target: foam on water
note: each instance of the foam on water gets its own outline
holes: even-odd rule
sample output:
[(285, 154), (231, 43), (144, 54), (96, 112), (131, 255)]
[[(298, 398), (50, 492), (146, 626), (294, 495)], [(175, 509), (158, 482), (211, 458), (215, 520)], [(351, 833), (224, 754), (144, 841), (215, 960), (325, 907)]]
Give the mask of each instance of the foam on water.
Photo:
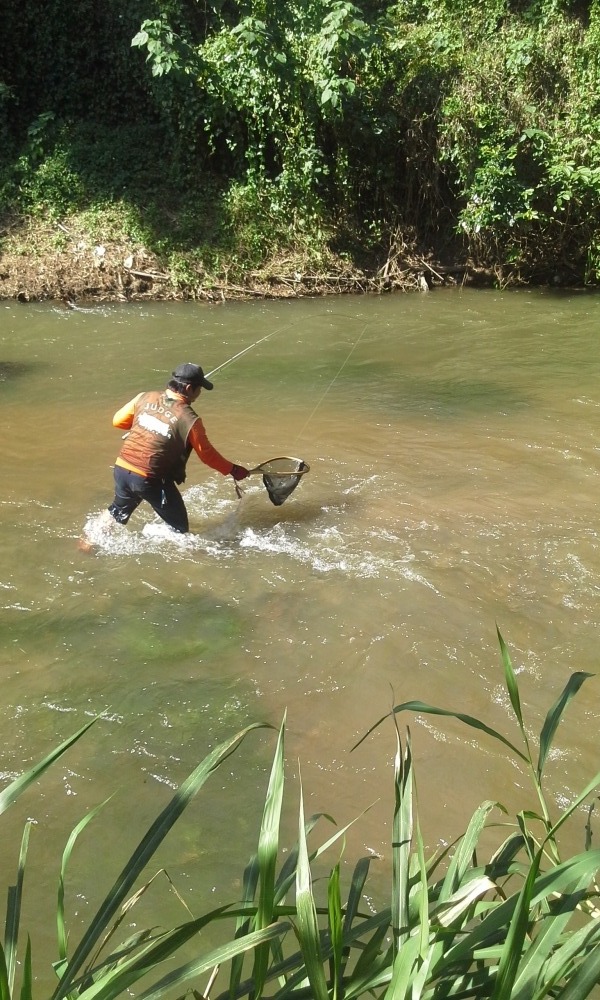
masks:
[[(89, 517), (82, 534), (97, 555), (112, 556), (155, 554), (171, 561), (194, 558), (199, 554), (222, 561), (239, 556), (240, 552), (287, 558), (320, 574), (340, 573), (351, 578), (372, 579), (403, 579), (418, 583), (438, 593), (435, 586), (413, 566), (415, 558), (408, 541), (398, 532), (387, 529), (365, 531), (361, 525), (350, 522), (341, 510), (338, 506), (322, 505), (306, 514), (307, 509), (300, 500), (289, 501), (284, 510), (266, 505), (261, 487), (247, 488), (241, 501), (223, 498), (218, 481), (212, 481), (191, 488), (184, 493), (192, 530), (183, 536), (157, 520), (139, 524), (142, 519), (152, 515), (145, 506), (136, 512), (128, 526), (118, 525), (105, 511)], [(376, 541), (382, 537), (382, 530), (388, 544), (388, 553), (382, 555)]]

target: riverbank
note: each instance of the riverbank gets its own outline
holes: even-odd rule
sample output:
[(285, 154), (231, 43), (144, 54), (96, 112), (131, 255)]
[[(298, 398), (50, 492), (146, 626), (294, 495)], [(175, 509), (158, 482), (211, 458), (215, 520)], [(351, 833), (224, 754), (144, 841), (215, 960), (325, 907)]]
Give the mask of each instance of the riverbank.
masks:
[(522, 283), (517, 277), (476, 267), (473, 263), (458, 259), (450, 263), (429, 250), (420, 250), (415, 241), (403, 240), (378, 258), (374, 255), (360, 262), (325, 245), (316, 253), (313, 247), (293, 246), (267, 254), (259, 266), (244, 266), (238, 254), (220, 255), (219, 268), (209, 272), (195, 250), (162, 255), (122, 233), (112, 234), (111, 227), (90, 229), (76, 217), (63, 222), (53, 220), (21, 219), (6, 227), (0, 249), (0, 299), (23, 301), (62, 301), (68, 304), (89, 301), (199, 300), (214, 301), (260, 298), (288, 298), (352, 293), (356, 294), (419, 291), (455, 284), (501, 285)]

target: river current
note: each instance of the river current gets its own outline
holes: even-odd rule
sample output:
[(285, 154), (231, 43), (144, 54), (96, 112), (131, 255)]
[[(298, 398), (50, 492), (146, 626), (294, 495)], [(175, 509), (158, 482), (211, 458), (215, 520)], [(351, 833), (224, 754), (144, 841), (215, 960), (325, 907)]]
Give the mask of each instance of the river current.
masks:
[[(496, 627), (507, 642), (519, 682), (526, 724), (534, 743), (548, 711), (572, 672), (598, 670), (600, 419), (600, 296), (534, 291), (499, 293), (457, 289), (421, 295), (219, 305), (191, 304), (109, 305), (74, 311), (50, 305), (1, 304), (0, 407), (3, 431), (4, 480), (0, 506), (0, 659), (3, 786), (93, 716), (101, 716), (87, 735), (2, 817), (2, 884), (14, 882), (22, 820), (34, 817), (25, 915), (38, 948), (53, 953), (52, 905), (62, 849), (73, 826), (89, 808), (113, 796), (81, 840), (70, 868), (74, 919), (87, 917), (170, 794), (211, 747), (252, 721), (278, 726), (287, 712), (285, 839), (293, 842), (301, 772), (307, 812), (324, 811), (342, 824), (372, 806), (346, 836), (348, 865), (366, 851), (388, 863), (392, 806), (393, 725), (383, 725), (353, 752), (351, 747), (394, 704), (415, 699), (478, 717), (518, 743), (519, 735), (505, 688)], [(282, 454), (304, 459), (311, 469), (283, 507), (273, 507), (258, 476), (245, 481), (238, 499), (232, 481), (190, 459), (184, 493), (193, 531), (177, 538), (156, 527), (150, 508), (140, 508), (127, 527), (106, 533), (100, 516), (112, 497), (112, 464), (121, 444), (111, 414), (142, 389), (161, 388), (177, 363), (194, 360), (209, 371), (256, 343), (215, 375), (215, 388), (197, 403), (211, 441), (227, 458), (249, 467)], [(255, 847), (274, 736), (260, 730), (213, 777), (159, 855), (182, 894), (234, 898), (246, 859)], [(512, 810), (534, 805), (526, 774), (493, 740), (452, 720), (408, 713), (399, 724), (410, 724), (424, 837), (432, 849), (458, 835), (481, 800), (500, 799)], [(567, 708), (548, 767), (547, 792), (555, 809), (570, 801), (597, 770), (598, 678), (591, 678)], [(581, 849), (586, 815), (581, 810), (568, 836)], [(177, 902), (162, 903), (166, 918), (181, 919)], [(96, 546), (88, 555), (76, 546), (83, 535)]]

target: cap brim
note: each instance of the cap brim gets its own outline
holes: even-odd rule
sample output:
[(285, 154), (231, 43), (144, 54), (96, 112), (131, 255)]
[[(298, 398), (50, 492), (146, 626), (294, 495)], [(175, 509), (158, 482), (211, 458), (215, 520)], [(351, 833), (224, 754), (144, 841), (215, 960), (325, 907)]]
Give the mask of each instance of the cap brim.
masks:
[(205, 377), (200, 384), (201, 384), (202, 387), (208, 390), (212, 390), (214, 387), (213, 383), (208, 380)]

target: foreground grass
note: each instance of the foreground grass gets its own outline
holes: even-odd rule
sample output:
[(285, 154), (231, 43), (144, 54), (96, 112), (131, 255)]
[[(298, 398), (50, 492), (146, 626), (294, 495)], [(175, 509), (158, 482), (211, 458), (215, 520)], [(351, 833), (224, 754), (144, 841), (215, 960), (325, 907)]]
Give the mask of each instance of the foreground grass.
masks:
[[(562, 858), (557, 835), (564, 824), (589, 798), (600, 783), (598, 773), (557, 817), (544, 792), (544, 770), (558, 725), (567, 706), (590, 674), (574, 673), (548, 711), (534, 751), (522, 713), (519, 690), (507, 648), (499, 634), (505, 682), (519, 737), (516, 741), (470, 716), (414, 701), (395, 706), (386, 719), (407, 711), (453, 717), (497, 742), (529, 772), (534, 803), (502, 825), (509, 833), (485, 862), (478, 855), (491, 811), (501, 803), (485, 802), (474, 813), (463, 836), (442, 852), (427, 858), (413, 795), (414, 771), (409, 731), (403, 738), (397, 725), (393, 782), (392, 866), (388, 906), (374, 914), (361, 904), (371, 860), (362, 858), (355, 865), (348, 894), (342, 897), (339, 859), (329, 870), (326, 903), (320, 906), (313, 890), (312, 870), (326, 852), (340, 853), (346, 827), (316, 847), (308, 847), (319, 817), (306, 818), (300, 791), (297, 842), (280, 864), (279, 835), (283, 799), (285, 719), (278, 733), (256, 852), (244, 868), (242, 898), (161, 934), (148, 928), (125, 938), (122, 921), (150, 882), (149, 867), (157, 847), (214, 771), (261, 725), (249, 726), (221, 744), (198, 765), (146, 833), (76, 945), (70, 950), (64, 903), (65, 874), (74, 843), (98, 809), (84, 817), (73, 832), (63, 853), (56, 910), (58, 933), (55, 1000), (65, 997), (105, 1000), (132, 992), (146, 1000), (191, 993), (200, 1000), (218, 983), (220, 991), (215, 1000), (260, 996), (322, 1000), (351, 1000), (366, 995), (387, 1000), (452, 997), (533, 1000), (551, 996), (572, 1000), (589, 996), (600, 977), (600, 915), (595, 877), (600, 865), (600, 850), (592, 850), (589, 841), (581, 854)], [(32, 1000), (36, 973), (30, 942), (20, 950), (20, 917), (30, 824), (25, 825), (15, 883), (9, 890), (4, 943), (0, 950), (0, 999)], [(199, 954), (166, 974), (163, 965), (207, 926), (228, 920), (227, 943)], [(88, 730), (90, 723), (0, 793), (0, 814)], [(209, 986), (199, 993), (199, 979), (209, 976)]]

